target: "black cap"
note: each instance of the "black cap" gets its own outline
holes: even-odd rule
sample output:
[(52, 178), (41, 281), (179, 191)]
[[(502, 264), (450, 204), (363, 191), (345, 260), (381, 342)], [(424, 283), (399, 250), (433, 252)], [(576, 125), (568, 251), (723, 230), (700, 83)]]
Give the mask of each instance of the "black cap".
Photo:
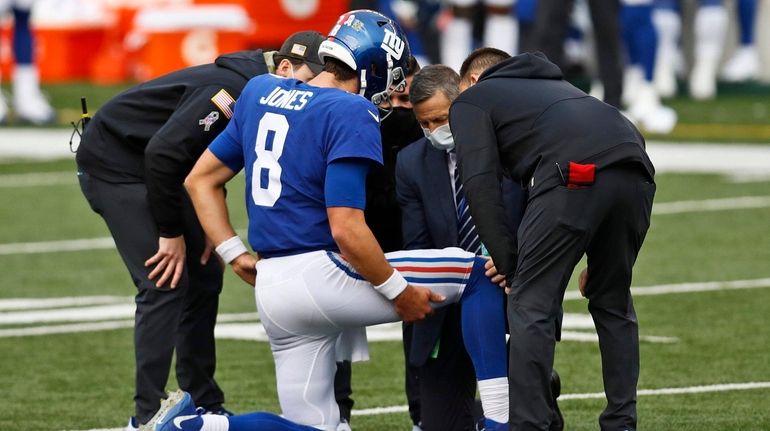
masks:
[(301, 31), (293, 34), (287, 38), (276, 55), (278, 58), (291, 58), (302, 61), (316, 74), (320, 73), (323, 68), (323, 64), (318, 54), (320, 44), (327, 38), (320, 33), (315, 31)]

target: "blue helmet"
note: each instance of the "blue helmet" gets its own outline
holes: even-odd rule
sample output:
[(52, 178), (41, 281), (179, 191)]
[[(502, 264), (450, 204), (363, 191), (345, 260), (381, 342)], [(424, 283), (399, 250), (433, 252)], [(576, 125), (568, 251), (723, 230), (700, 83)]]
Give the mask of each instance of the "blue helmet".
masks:
[(372, 10), (355, 10), (342, 14), (324, 42), (320, 43), (319, 54), (322, 61), (329, 57), (337, 59), (357, 72), (360, 86), (359, 94), (377, 105), (388, 99), (390, 92), (404, 89), (408, 60), (411, 55), (407, 40), (399, 25), (386, 16)]

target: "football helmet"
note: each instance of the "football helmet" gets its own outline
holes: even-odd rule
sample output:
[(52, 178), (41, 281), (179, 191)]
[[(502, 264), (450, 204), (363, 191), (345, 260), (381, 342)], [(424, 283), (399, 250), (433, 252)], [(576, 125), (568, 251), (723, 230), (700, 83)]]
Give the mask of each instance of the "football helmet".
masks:
[(329, 33), (326, 40), (321, 43), (319, 50), (319, 56), (323, 62), (328, 57), (334, 58), (347, 65), (357, 73), (360, 86), (359, 94), (378, 105), (387, 99), (392, 91), (402, 91), (406, 84), (407, 66), (411, 53), (406, 37), (397, 23), (386, 16), (372, 10), (354, 10), (341, 15), (336, 24)]

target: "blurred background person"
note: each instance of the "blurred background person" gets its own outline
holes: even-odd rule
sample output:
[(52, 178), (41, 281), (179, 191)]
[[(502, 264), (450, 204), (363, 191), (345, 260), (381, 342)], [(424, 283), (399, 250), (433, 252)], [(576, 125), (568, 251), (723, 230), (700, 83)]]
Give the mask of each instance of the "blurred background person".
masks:
[[(13, 18), (13, 53), (15, 64), (12, 74), (13, 108), (17, 121), (40, 125), (52, 123), (55, 119), (54, 111), (40, 90), (38, 69), (35, 65), (34, 36), (30, 28), (31, 9), (36, 0), (0, 0), (0, 19), (11, 10)], [(9, 109), (5, 98), (0, 93), (0, 123), (7, 121)]]
[(350, 0), (350, 10), (361, 9), (367, 9), (376, 10), (398, 21), (407, 38), (412, 54), (419, 64), (428, 64), (439, 61), (438, 45), (437, 41), (438, 37), (436, 18), (442, 0)]
[(658, 40), (657, 33), (652, 21), (652, 0), (622, 0), (621, 13), (621, 28), (627, 56), (627, 63), (623, 89), (623, 101), (626, 106), (626, 115), (637, 125), (649, 132), (663, 134), (670, 133), (676, 124), (678, 116), (674, 110), (662, 104), (658, 93), (653, 82)]
[[(473, 24), (474, 8), (479, 0), (447, 0), (446, 4), (451, 12), (441, 34), (441, 62), (457, 71), (473, 48)], [(483, 0), (486, 14), (484, 24), (482, 46), (497, 48), (510, 54), (515, 54), (518, 50), (518, 28), (513, 9), (516, 0)]]
[[(595, 95), (610, 105), (620, 108), (623, 78), (622, 43), (619, 19), (620, 7), (619, 0), (588, 0), (588, 5), (592, 27), (582, 26), (582, 30), (591, 32), (598, 68), (598, 73), (602, 89)], [(521, 25), (521, 41), (520, 52), (542, 51), (554, 63), (564, 70), (566, 64), (564, 46), (575, 2), (571, 0), (519, 0), (518, 13), (520, 21), (527, 23)]]
[[(698, 100), (710, 99), (716, 96), (716, 82), (728, 28), (728, 14), (721, 0), (699, 0), (694, 21), (694, 45), (693, 62), (688, 81), (689, 95)], [(654, 22), (659, 36), (658, 64), (655, 71), (655, 85), (661, 97), (673, 97), (677, 92), (676, 69), (682, 58), (679, 47), (682, 26), (681, 17), (682, 4), (676, 0), (655, 0)]]
[(756, 0), (737, 0), (737, 6), (739, 30), (739, 47), (735, 52), (727, 61), (721, 71), (721, 78), (726, 81), (731, 82), (737, 82), (756, 79), (759, 77), (760, 69), (759, 53), (755, 41), (755, 28), (757, 8), (757, 4)]
[[(728, 33), (729, 13), (721, 0), (700, 0), (697, 5), (693, 24), (694, 42), (693, 62), (689, 77), (688, 85), (689, 95), (698, 100), (714, 99), (717, 89), (717, 78), (730, 82), (738, 82), (758, 78), (760, 70), (759, 54), (755, 42), (754, 33), (757, 5), (756, 0), (738, 0), (734, 2), (737, 10), (737, 25), (739, 33), (739, 46), (719, 71), (719, 67)], [(662, 97), (673, 97), (677, 92), (677, 75), (682, 73), (684, 62), (681, 47), (683, 3), (675, 0), (656, 0), (653, 18), (659, 35), (659, 45), (658, 60), (655, 72), (655, 85)]]

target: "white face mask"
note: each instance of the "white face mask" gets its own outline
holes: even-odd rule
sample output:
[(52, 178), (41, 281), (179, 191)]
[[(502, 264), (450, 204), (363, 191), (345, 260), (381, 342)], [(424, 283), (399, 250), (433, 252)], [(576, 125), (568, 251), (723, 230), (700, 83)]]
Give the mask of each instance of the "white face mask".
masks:
[(438, 127), (432, 132), (426, 128), (422, 128), (425, 135), (431, 143), (434, 148), (447, 151), (454, 149), (455, 145), (451, 131), (448, 123), (439, 127)]

